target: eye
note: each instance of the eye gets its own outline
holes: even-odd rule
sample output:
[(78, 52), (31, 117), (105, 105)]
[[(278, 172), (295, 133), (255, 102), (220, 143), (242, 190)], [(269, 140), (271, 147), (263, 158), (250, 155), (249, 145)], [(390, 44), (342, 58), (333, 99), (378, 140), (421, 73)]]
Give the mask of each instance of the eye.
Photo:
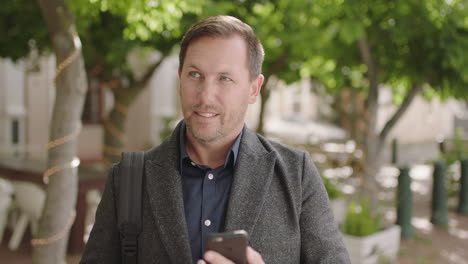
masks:
[(230, 81), (228, 82), (233, 81), (231, 78), (225, 76), (221, 76), (220, 79), (222, 81)]
[(198, 72), (192, 71), (187, 74), (191, 77), (198, 78), (201, 76)]

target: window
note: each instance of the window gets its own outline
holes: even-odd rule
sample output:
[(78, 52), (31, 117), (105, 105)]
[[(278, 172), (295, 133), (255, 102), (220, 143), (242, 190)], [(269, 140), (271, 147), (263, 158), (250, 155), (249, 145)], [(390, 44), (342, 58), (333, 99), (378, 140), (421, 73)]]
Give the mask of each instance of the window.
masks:
[(18, 145), (20, 142), (19, 120), (18, 119), (14, 119), (12, 120), (11, 121), (11, 141), (10, 141), (12, 145)]

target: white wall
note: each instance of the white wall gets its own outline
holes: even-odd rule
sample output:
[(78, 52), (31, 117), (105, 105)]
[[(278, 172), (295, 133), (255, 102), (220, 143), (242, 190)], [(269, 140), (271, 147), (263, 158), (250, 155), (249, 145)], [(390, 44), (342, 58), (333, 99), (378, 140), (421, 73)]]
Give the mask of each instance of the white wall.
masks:
[(84, 160), (99, 160), (102, 158), (103, 138), (103, 129), (102, 125), (98, 124), (84, 124), (82, 128), (81, 132), (78, 138), (78, 146), (77, 150), (78, 156)]
[[(14, 62), (8, 59), (0, 60), (0, 94), (1, 98), (0, 105), (0, 140), (1, 152), (10, 153), (16, 153), (20, 152), (25, 143), (25, 120), (26, 114), (24, 98), (24, 91), (25, 87), (24, 80), (24, 68), (25, 66), (23, 61)], [(12, 140), (13, 136), (12, 131), (12, 121), (17, 120), (19, 125), (18, 130), (18, 143), (13, 144)]]

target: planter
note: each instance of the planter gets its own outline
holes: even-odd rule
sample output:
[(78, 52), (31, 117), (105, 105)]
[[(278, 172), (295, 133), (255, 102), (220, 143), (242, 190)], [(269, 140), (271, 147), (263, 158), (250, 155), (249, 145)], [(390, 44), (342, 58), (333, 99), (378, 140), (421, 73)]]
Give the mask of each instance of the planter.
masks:
[(378, 264), (379, 258), (383, 258), (390, 261), (382, 263), (394, 263), (396, 259), (399, 250), (401, 229), (397, 224), (389, 228), (365, 237), (357, 237), (343, 234), (343, 239), (350, 256), (352, 264)]
[(335, 221), (336, 221), (338, 225), (340, 225), (344, 222), (346, 214), (347, 207), (346, 206), (346, 200), (342, 198), (340, 198), (336, 199), (330, 200), (332, 209), (334, 215)]

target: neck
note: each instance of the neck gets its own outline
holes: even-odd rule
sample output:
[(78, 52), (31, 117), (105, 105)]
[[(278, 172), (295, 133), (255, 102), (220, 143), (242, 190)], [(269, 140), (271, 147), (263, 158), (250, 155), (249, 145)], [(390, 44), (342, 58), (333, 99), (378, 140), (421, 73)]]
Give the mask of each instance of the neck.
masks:
[(202, 142), (194, 138), (190, 133), (186, 133), (186, 150), (191, 159), (198, 164), (204, 165), (208, 166), (212, 168), (216, 168), (224, 164), (227, 154), (240, 132), (237, 133), (233, 133), (235, 136), (227, 139), (225, 138), (211, 142)]

